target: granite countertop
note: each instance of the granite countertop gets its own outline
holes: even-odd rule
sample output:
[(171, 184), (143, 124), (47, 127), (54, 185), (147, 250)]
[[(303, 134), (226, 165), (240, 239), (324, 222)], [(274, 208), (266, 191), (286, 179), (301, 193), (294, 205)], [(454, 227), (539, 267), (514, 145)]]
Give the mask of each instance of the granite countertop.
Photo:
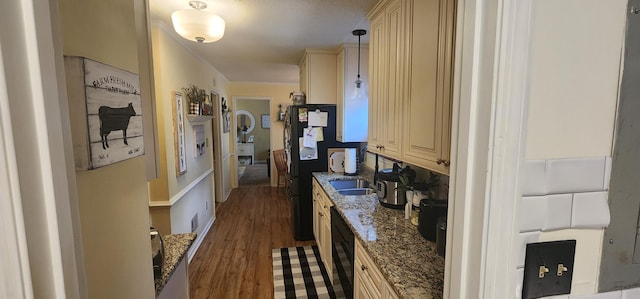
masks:
[[(330, 185), (329, 181), (337, 179), (352, 179), (356, 177), (330, 173), (313, 173), (315, 177), (333, 202), (338, 211), (343, 217), (377, 266), (400, 298), (442, 298), (444, 281), (444, 258), (438, 255), (436, 249), (436, 244), (425, 239), (419, 234), (417, 227), (411, 224), (410, 220), (404, 219), (404, 210), (395, 210), (381, 206), (375, 194), (356, 196), (345, 196), (340, 194)], [(368, 177), (358, 177), (369, 180)]]
[(158, 296), (170, 278), (177, 266), (183, 259), (196, 237), (196, 233), (185, 233), (181, 234), (170, 234), (162, 237), (164, 244), (164, 258), (162, 274), (160, 279), (155, 280), (155, 290), (156, 296)]

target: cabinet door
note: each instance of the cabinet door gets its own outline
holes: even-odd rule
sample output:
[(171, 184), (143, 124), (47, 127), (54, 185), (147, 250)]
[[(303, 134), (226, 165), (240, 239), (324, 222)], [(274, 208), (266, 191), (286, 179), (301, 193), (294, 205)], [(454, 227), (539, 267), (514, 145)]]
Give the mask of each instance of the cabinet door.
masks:
[(336, 53), (332, 51), (312, 50), (314, 51), (308, 51), (306, 57), (306, 70), (305, 74), (306, 78), (306, 100), (307, 104), (336, 104), (336, 80), (335, 76), (337, 71), (336, 66)]
[(312, 187), (313, 195), (312, 193), (313, 201), (313, 207), (312, 205), (313, 212), (312, 217), (313, 215), (313, 231), (316, 241), (319, 247), (321, 241), (320, 238), (320, 234), (319, 230), (320, 224), (320, 219), (319, 215), (320, 211), (319, 206), (320, 197), (319, 192), (319, 186), (315, 179), (314, 178)]
[(333, 282), (333, 266), (332, 249), (332, 245), (331, 226), (330, 213), (326, 209), (324, 219), (322, 226), (322, 231), (321, 235), (323, 239), (322, 245), (323, 249), (322, 260), (328, 275), (331, 282)]
[(405, 86), (403, 72), (405, 69), (405, 57), (403, 53), (405, 41), (404, 33), (405, 29), (405, 19), (403, 11), (403, 6), (401, 1), (397, 0), (390, 2), (385, 10), (386, 44), (386, 67), (387, 67), (385, 80), (383, 81), (387, 86), (386, 94), (381, 98), (383, 101), (380, 112), (381, 119), (385, 119), (384, 127), (382, 129), (384, 133), (383, 150), (384, 155), (392, 158), (401, 159), (402, 117), (402, 108)]
[(375, 297), (371, 294), (370, 289), (369, 289), (364, 281), (363, 277), (356, 272), (354, 279), (354, 299), (377, 299), (380, 297)]
[(411, 19), (409, 73), (409, 95), (406, 99), (404, 125), (406, 129), (403, 136), (403, 161), (445, 174), (449, 173), (449, 158), (451, 107), (451, 80), (453, 41), (453, 0), (420, 0), (410, 2), (412, 15)]
[(382, 98), (385, 93), (385, 85), (386, 63), (385, 46), (386, 42), (385, 29), (385, 16), (383, 12), (371, 19), (370, 26), (370, 43), (369, 64), (370, 68), (369, 85), (369, 106), (368, 149), (373, 152), (382, 153), (382, 129), (386, 120), (380, 116), (380, 106), (383, 100)]

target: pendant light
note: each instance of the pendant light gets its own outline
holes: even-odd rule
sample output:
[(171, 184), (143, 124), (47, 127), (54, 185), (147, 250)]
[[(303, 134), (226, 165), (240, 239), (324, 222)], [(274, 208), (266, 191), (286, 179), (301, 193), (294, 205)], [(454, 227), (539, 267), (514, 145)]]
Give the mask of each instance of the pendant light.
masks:
[(200, 43), (208, 43), (217, 41), (223, 37), (225, 29), (225, 22), (221, 17), (209, 12), (203, 10), (207, 8), (207, 3), (200, 1), (190, 1), (189, 4), (194, 10), (181, 10), (173, 12), (171, 16), (174, 29), (179, 35), (186, 39)]
[(361, 40), (361, 36), (366, 34), (367, 31), (363, 29), (357, 29), (352, 31), (353, 35), (358, 37), (358, 50), (357, 73), (357, 80), (355, 81), (356, 87), (354, 91), (353, 99), (367, 101), (368, 99), (366, 83), (360, 79), (360, 54)]

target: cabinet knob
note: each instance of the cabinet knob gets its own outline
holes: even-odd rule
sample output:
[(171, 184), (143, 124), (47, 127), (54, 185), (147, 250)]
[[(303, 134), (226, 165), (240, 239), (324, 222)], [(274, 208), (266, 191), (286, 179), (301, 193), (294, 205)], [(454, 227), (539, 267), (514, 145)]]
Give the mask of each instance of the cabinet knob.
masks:
[(329, 207), (325, 205), (324, 208), (327, 209)]
[(445, 167), (449, 167), (450, 165), (450, 161), (448, 160), (443, 160), (443, 162), (445, 166)]
[(318, 215), (322, 217), (324, 215), (322, 213), (318, 213), (320, 214)]
[(445, 161), (443, 159), (439, 159), (435, 162), (439, 165), (440, 165)]
[(364, 271), (368, 269), (368, 267), (364, 265), (361, 265), (361, 270)]

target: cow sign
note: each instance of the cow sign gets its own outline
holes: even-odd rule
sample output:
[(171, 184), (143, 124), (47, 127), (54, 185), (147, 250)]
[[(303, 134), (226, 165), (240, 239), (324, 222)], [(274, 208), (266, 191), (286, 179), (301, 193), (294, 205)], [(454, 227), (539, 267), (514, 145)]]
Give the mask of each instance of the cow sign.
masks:
[(142, 115), (139, 78), (136, 74), (85, 58), (66, 56), (65, 61), (65, 68), (67, 79), (75, 160), (77, 169), (94, 169), (139, 156), (144, 154)]

